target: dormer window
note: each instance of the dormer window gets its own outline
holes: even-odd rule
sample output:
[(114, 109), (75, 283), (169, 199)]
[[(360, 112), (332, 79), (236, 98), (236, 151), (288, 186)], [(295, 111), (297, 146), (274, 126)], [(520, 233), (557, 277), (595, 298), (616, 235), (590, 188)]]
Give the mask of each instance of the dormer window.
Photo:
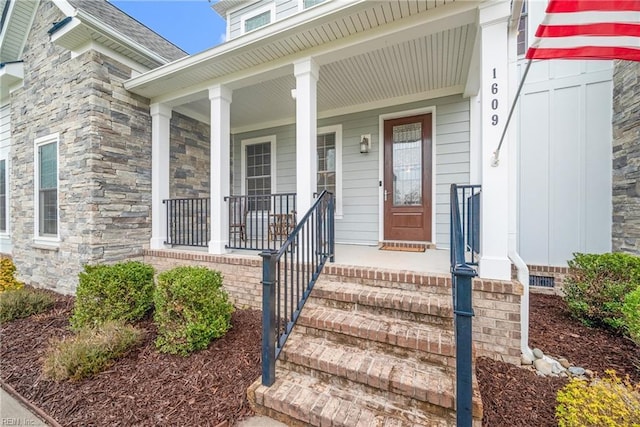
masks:
[(242, 17), (242, 27), (243, 33), (247, 33), (251, 31), (255, 30), (271, 23), (273, 19), (273, 7), (269, 6), (265, 8), (261, 8), (254, 11), (250, 14), (248, 14)]
[(303, 8), (303, 9), (307, 9), (321, 3), (325, 1), (326, 0), (302, 0)]

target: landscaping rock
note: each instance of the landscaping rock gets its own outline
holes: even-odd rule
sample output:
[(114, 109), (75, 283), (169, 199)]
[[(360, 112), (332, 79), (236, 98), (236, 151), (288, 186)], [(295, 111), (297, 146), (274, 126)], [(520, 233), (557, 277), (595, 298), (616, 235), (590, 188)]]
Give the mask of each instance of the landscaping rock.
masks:
[(569, 373), (573, 376), (581, 376), (585, 375), (586, 371), (584, 368), (580, 367), (569, 367), (568, 369)]
[(538, 359), (533, 362), (536, 369), (539, 374), (546, 376), (548, 376), (552, 374), (552, 366), (550, 363), (543, 359)]
[(534, 348), (533, 350), (533, 354), (537, 359), (541, 359), (544, 357), (544, 353), (538, 348)]
[(571, 365), (567, 359), (565, 358), (559, 358), (558, 361), (563, 368), (568, 369)]
[(533, 364), (533, 360), (529, 357), (527, 355), (523, 354), (521, 357), (521, 365), (531, 365)]

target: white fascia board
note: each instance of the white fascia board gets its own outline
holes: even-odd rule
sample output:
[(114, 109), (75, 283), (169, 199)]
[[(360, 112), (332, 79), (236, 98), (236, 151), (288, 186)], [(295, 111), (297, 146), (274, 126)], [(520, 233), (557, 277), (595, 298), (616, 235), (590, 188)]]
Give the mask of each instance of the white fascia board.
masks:
[(97, 19), (81, 10), (76, 11), (76, 17), (89, 27), (99, 32), (112, 39), (121, 45), (141, 54), (151, 60), (161, 64), (165, 64), (169, 62), (169, 60), (141, 45), (125, 35), (109, 26), (106, 25)]
[(258, 45), (267, 43), (271, 40), (278, 38), (287, 33), (299, 30), (304, 26), (310, 26), (314, 20), (331, 15), (337, 15), (348, 13), (350, 9), (357, 9), (369, 0), (358, 0), (353, 2), (340, 2), (330, 1), (319, 5), (315, 8), (309, 9), (308, 13), (298, 13), (274, 23), (228, 41), (222, 44), (197, 54), (186, 57), (160, 67), (142, 75), (129, 80), (124, 83), (126, 89), (131, 90), (135, 92), (135, 88), (153, 81), (157, 79), (212, 60), (217, 60), (223, 57), (241, 53)]
[(67, 16), (72, 16), (74, 15), (76, 10), (68, 1), (64, 0), (53, 0), (53, 2), (61, 11), (61, 12)]

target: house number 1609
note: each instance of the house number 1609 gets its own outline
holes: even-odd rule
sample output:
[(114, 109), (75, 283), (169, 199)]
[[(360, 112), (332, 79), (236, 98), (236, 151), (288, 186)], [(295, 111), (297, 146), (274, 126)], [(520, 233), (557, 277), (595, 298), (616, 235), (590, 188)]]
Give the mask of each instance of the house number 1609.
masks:
[[(491, 95), (497, 95), (499, 91), (498, 84), (496, 81), (491, 84)], [(494, 112), (498, 109), (498, 99), (494, 97), (491, 101), (491, 108)], [(491, 124), (494, 126), (498, 125), (499, 119), (498, 114), (492, 114), (491, 119)], [(492, 74), (493, 80), (497, 79), (496, 68), (492, 68)]]

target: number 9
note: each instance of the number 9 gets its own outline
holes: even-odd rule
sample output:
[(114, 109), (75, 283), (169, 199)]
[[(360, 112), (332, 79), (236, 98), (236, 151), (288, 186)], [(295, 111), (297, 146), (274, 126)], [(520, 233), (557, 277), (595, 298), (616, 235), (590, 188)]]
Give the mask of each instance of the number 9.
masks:
[(498, 123), (498, 116), (499, 115), (496, 114), (492, 115), (491, 120), (492, 125), (496, 126)]

